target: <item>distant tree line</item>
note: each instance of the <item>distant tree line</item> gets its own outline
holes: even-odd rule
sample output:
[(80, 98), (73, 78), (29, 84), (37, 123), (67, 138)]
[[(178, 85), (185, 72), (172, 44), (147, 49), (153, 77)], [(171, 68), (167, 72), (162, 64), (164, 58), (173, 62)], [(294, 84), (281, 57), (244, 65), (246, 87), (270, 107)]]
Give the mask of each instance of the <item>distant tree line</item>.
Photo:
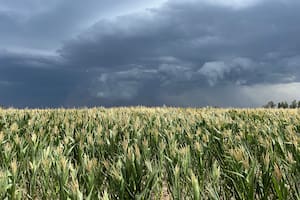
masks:
[(294, 100), (289, 104), (287, 101), (278, 102), (277, 104), (272, 101), (270, 101), (265, 105), (262, 107), (267, 108), (285, 108), (283, 109), (292, 108), (290, 109), (300, 108), (300, 101)]

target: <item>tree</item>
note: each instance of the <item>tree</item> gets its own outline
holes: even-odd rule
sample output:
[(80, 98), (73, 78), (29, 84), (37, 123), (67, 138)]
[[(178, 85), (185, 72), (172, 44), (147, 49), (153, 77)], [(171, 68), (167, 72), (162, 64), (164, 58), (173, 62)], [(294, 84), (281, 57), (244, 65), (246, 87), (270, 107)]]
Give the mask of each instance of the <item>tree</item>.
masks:
[(295, 100), (294, 99), (290, 105), (290, 108), (294, 109), (297, 108), (297, 101)]
[(289, 106), (287, 102), (285, 100), (282, 105), (284, 109), (288, 108)]
[(288, 103), (285, 101), (283, 102), (279, 102), (277, 106), (279, 108), (284, 108), (284, 109), (289, 107)]
[(300, 101), (298, 101), (298, 103), (297, 107), (300, 108)]
[(276, 104), (272, 101), (270, 101), (263, 107), (266, 108), (275, 108)]

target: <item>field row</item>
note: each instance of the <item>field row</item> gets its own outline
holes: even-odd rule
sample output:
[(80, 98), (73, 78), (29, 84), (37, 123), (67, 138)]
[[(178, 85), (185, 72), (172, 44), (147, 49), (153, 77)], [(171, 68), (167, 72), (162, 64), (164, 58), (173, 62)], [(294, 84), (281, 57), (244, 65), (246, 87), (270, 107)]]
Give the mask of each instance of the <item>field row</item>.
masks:
[(261, 109), (238, 110), (230, 109), (210, 109), (152, 108), (136, 107), (138, 108), (122, 108), (106, 109), (102, 108), (74, 110), (28, 110), (0, 109), (0, 199), (197, 199), (300, 199), (300, 114), (299, 110)]

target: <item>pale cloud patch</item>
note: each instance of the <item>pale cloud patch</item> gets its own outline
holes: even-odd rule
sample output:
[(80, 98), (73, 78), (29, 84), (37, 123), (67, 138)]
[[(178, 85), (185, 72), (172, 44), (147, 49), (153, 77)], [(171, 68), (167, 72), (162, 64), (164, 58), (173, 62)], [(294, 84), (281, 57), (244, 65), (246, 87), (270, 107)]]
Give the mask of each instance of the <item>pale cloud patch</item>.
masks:
[(0, 80), (0, 86), (9, 86), (13, 84), (13, 83), (8, 81)]
[[(187, 2), (199, 2), (204, 3), (210, 5), (217, 6), (221, 6), (228, 7), (236, 9), (240, 9), (256, 5), (265, 1), (267, 0), (187, 0)], [(176, 1), (180, 2), (179, 0)]]
[(290, 102), (294, 100), (299, 100), (300, 98), (300, 82), (290, 82), (292, 83), (272, 84), (259, 84), (251, 86), (245, 86), (241, 87), (240, 91), (242, 96), (246, 96), (249, 100), (249, 101), (253, 102), (253, 105), (257, 106), (261, 106), (265, 103), (271, 100), (275, 102), (285, 101)]
[(214, 86), (217, 82), (225, 78), (226, 75), (233, 72), (240, 72), (249, 69), (254, 66), (254, 63), (250, 60), (251, 59), (238, 57), (233, 59), (229, 61), (213, 61), (204, 63), (204, 65), (198, 71), (199, 74), (204, 75), (207, 79), (209, 83), (210, 86)]
[(102, 73), (96, 80), (92, 81), (92, 85), (90, 89), (91, 95), (98, 98), (103, 98), (119, 100), (129, 100), (137, 96), (139, 91), (143, 85), (142, 83), (147, 80), (151, 79), (156, 72), (155, 70), (145, 70), (134, 68), (129, 70), (123, 71), (106, 73)]
[(208, 3), (212, 4), (225, 6), (229, 7), (238, 8), (243, 8), (256, 5), (256, 4), (261, 2), (264, 0), (204, 0)]
[(161, 97), (163, 101), (167, 102), (171, 105), (182, 106), (191, 106), (195, 107), (202, 106), (210, 106), (233, 107), (260, 107), (264, 105), (271, 100), (275, 102), (275, 103), (283, 101), (291, 102), (291, 101), (300, 99), (300, 82), (292, 82), (294, 83), (274, 84), (258, 84), (250, 86), (240, 85), (227, 85), (219, 87), (207, 88), (204, 87), (182, 92), (182, 93), (175, 95), (166, 95), (162, 93)]

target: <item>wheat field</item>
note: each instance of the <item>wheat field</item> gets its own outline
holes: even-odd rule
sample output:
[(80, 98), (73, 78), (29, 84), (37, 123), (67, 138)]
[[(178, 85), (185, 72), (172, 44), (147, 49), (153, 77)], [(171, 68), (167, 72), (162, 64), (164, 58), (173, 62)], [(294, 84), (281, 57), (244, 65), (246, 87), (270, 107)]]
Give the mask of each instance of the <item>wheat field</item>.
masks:
[(169, 199), (278, 199), (300, 199), (300, 111), (296, 110), (265, 109), (165, 108), (129, 107), (125, 108), (57, 109), (32, 110), (0, 109), (0, 199)]

